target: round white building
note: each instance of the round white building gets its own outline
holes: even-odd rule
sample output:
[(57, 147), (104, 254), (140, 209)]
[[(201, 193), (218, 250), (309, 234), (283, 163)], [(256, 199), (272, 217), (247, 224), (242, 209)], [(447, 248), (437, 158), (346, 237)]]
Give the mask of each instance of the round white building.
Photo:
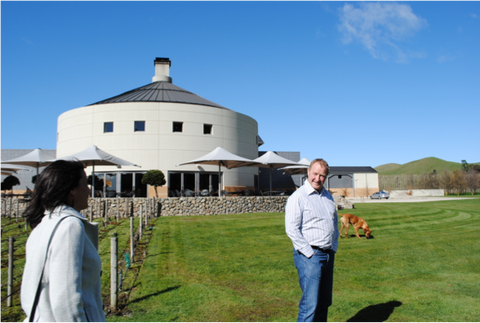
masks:
[[(258, 131), (258, 124), (253, 118), (229, 109), (183, 89), (173, 84), (169, 74), (171, 62), (168, 58), (155, 58), (155, 74), (151, 83), (108, 99), (83, 107), (67, 111), (58, 117), (57, 158), (70, 155), (81, 151), (92, 145), (96, 145), (101, 149), (116, 156), (141, 166), (120, 168), (105, 166), (95, 167), (95, 174), (106, 181), (103, 193), (107, 196), (123, 195), (148, 196), (156, 196), (152, 188), (148, 189), (141, 182), (142, 174), (151, 169), (159, 169), (164, 173), (167, 181), (166, 185), (158, 189), (159, 196), (175, 196), (208, 190), (213, 194), (218, 188), (218, 166), (198, 165), (176, 165), (201, 157), (217, 147), (222, 147), (234, 154), (250, 159), (258, 158), (258, 146), (262, 144)], [(222, 167), (222, 190), (235, 191), (254, 189), (258, 174), (258, 169), (253, 167), (245, 167), (228, 170)]]

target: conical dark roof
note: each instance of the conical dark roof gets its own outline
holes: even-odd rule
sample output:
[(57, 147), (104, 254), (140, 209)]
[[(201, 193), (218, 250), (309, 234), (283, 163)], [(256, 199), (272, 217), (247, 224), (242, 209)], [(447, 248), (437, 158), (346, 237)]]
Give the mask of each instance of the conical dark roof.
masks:
[(116, 96), (89, 105), (113, 103), (132, 102), (164, 102), (179, 103), (201, 105), (210, 106), (225, 109), (227, 108), (205, 99), (195, 94), (166, 81), (158, 81), (132, 90)]

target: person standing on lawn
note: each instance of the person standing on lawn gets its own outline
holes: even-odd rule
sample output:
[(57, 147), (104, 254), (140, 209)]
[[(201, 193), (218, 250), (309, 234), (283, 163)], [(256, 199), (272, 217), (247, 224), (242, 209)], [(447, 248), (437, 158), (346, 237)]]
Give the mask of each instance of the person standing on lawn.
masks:
[(98, 236), (98, 229), (79, 212), (88, 207), (89, 190), (83, 164), (78, 161), (57, 160), (44, 169), (37, 180), (32, 200), (24, 212), (27, 221), (33, 229), (26, 243), (26, 259), (21, 288), (21, 305), (27, 316), (26, 321), (63, 322), (74, 322), (83, 321), (104, 322), (103, 301), (101, 293), (101, 260), (97, 250)]
[(327, 322), (328, 308), (332, 303), (333, 275), (335, 254), (337, 250), (339, 233), (338, 226), (338, 217), (333, 197), (323, 186), (329, 172), (328, 163), (322, 159), (314, 159), (307, 170), (308, 180), (288, 198), (285, 210), (285, 222), (286, 232), (293, 244), (293, 255), (295, 266), (298, 272), (300, 287), (302, 291), (302, 295), (299, 305), (298, 322)]

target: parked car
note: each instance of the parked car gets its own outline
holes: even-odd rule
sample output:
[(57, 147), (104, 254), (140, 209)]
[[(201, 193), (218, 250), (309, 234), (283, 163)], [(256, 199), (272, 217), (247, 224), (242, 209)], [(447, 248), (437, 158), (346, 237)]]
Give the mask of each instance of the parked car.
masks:
[(380, 191), (375, 193), (370, 196), (371, 199), (381, 199), (383, 198), (388, 199), (389, 197), (389, 193), (388, 193), (384, 191)]

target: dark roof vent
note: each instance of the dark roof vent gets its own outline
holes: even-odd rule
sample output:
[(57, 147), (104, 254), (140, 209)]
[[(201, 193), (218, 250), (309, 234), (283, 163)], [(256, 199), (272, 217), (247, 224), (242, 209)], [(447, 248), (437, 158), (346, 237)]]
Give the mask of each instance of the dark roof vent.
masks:
[(169, 66), (171, 66), (171, 62), (169, 58), (161, 58), (157, 57), (154, 61), (154, 65), (159, 64), (167, 64), (168, 62)]

